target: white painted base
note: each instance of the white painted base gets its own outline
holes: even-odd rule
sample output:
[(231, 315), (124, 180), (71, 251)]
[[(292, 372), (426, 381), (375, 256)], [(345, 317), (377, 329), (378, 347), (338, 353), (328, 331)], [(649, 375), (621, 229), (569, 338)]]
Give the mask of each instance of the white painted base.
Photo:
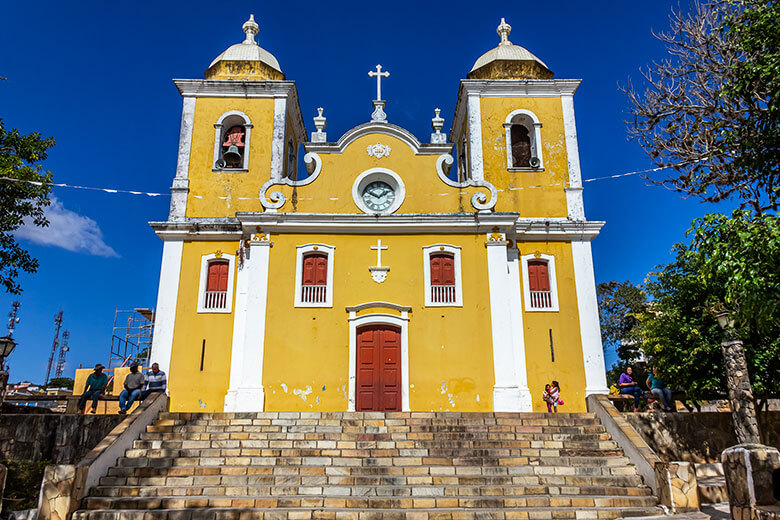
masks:
[(262, 388), (249, 388), (233, 390), (228, 391), (225, 398), (225, 412), (260, 412), (264, 410), (264, 389)]
[(605, 386), (601, 387), (597, 387), (593, 388), (589, 387), (586, 387), (585, 392), (585, 397), (587, 397), (591, 395), (597, 395), (601, 394), (604, 395), (608, 395), (610, 392), (609, 388)]
[(526, 396), (516, 387), (501, 387), (495, 386), (493, 393), (493, 412), (526, 412), (532, 410), (532, 403), (529, 391)]

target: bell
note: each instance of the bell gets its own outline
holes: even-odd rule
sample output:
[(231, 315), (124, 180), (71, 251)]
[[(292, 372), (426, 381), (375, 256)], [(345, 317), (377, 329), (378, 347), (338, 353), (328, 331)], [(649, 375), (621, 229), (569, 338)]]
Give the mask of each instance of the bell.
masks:
[(237, 162), (241, 160), (241, 155), (238, 148), (235, 144), (231, 144), (228, 148), (228, 150), (224, 152), (223, 157), (225, 161), (229, 163), (233, 163)]

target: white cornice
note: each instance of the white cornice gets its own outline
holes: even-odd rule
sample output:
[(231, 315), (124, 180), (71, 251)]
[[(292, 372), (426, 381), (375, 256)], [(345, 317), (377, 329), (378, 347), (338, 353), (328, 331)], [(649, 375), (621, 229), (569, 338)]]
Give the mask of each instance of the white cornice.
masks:
[(292, 108), (291, 113), (295, 134), (299, 143), (307, 141), (305, 125), (303, 121), (295, 81), (249, 81), (174, 79), (173, 81), (180, 93), (184, 97), (254, 98), (288, 98), (288, 107)]
[(557, 97), (574, 94), (582, 81), (577, 79), (562, 79), (540, 80), (525, 79), (511, 80), (502, 79), (472, 80), (461, 80), (449, 140), (453, 140), (458, 133), (464, 121), (467, 99), (469, 95), (477, 95), (481, 97)]
[(260, 229), (267, 233), (322, 233), (345, 234), (377, 233), (390, 234), (429, 233), (459, 233), (463, 234), (493, 232), (495, 227), (499, 232), (513, 234), (515, 240), (542, 241), (589, 241), (596, 237), (605, 223), (600, 221), (575, 221), (559, 218), (519, 218), (517, 213), (456, 213), (398, 214), (378, 216), (359, 214), (297, 213), (247, 213), (236, 213), (236, 218), (213, 219), (192, 219), (182, 222), (149, 222), (157, 235), (164, 240), (238, 240)]
[(355, 127), (346, 132), (336, 143), (318, 143), (308, 142), (305, 146), (307, 152), (328, 153), (335, 153), (339, 154), (343, 153), (347, 146), (360, 137), (366, 135), (379, 133), (394, 137), (406, 143), (416, 155), (432, 155), (449, 153), (452, 149), (452, 144), (432, 144), (422, 143), (409, 131), (401, 127), (386, 123), (369, 122)]

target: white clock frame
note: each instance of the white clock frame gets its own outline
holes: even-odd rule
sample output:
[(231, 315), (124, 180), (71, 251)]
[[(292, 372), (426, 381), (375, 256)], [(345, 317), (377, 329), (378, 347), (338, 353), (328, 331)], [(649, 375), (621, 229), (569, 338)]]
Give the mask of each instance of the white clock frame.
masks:
[[(361, 173), (355, 180), (353, 184), (352, 194), (354, 203), (363, 213), (374, 215), (384, 215), (391, 214), (398, 210), (404, 201), (406, 193), (405, 185), (399, 175), (391, 170), (384, 168), (372, 168)], [(395, 198), (392, 204), (386, 209), (382, 211), (375, 211), (368, 207), (363, 199), (363, 190), (370, 184), (376, 181), (386, 182), (394, 190)]]

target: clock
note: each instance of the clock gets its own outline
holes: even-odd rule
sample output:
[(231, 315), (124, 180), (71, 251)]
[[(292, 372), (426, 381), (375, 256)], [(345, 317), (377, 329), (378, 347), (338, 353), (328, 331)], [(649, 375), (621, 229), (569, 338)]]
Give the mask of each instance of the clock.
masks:
[(395, 191), (388, 183), (381, 181), (375, 181), (367, 184), (362, 193), (362, 198), (364, 203), (369, 210), (377, 212), (382, 212), (388, 209), (392, 205), (395, 200)]

